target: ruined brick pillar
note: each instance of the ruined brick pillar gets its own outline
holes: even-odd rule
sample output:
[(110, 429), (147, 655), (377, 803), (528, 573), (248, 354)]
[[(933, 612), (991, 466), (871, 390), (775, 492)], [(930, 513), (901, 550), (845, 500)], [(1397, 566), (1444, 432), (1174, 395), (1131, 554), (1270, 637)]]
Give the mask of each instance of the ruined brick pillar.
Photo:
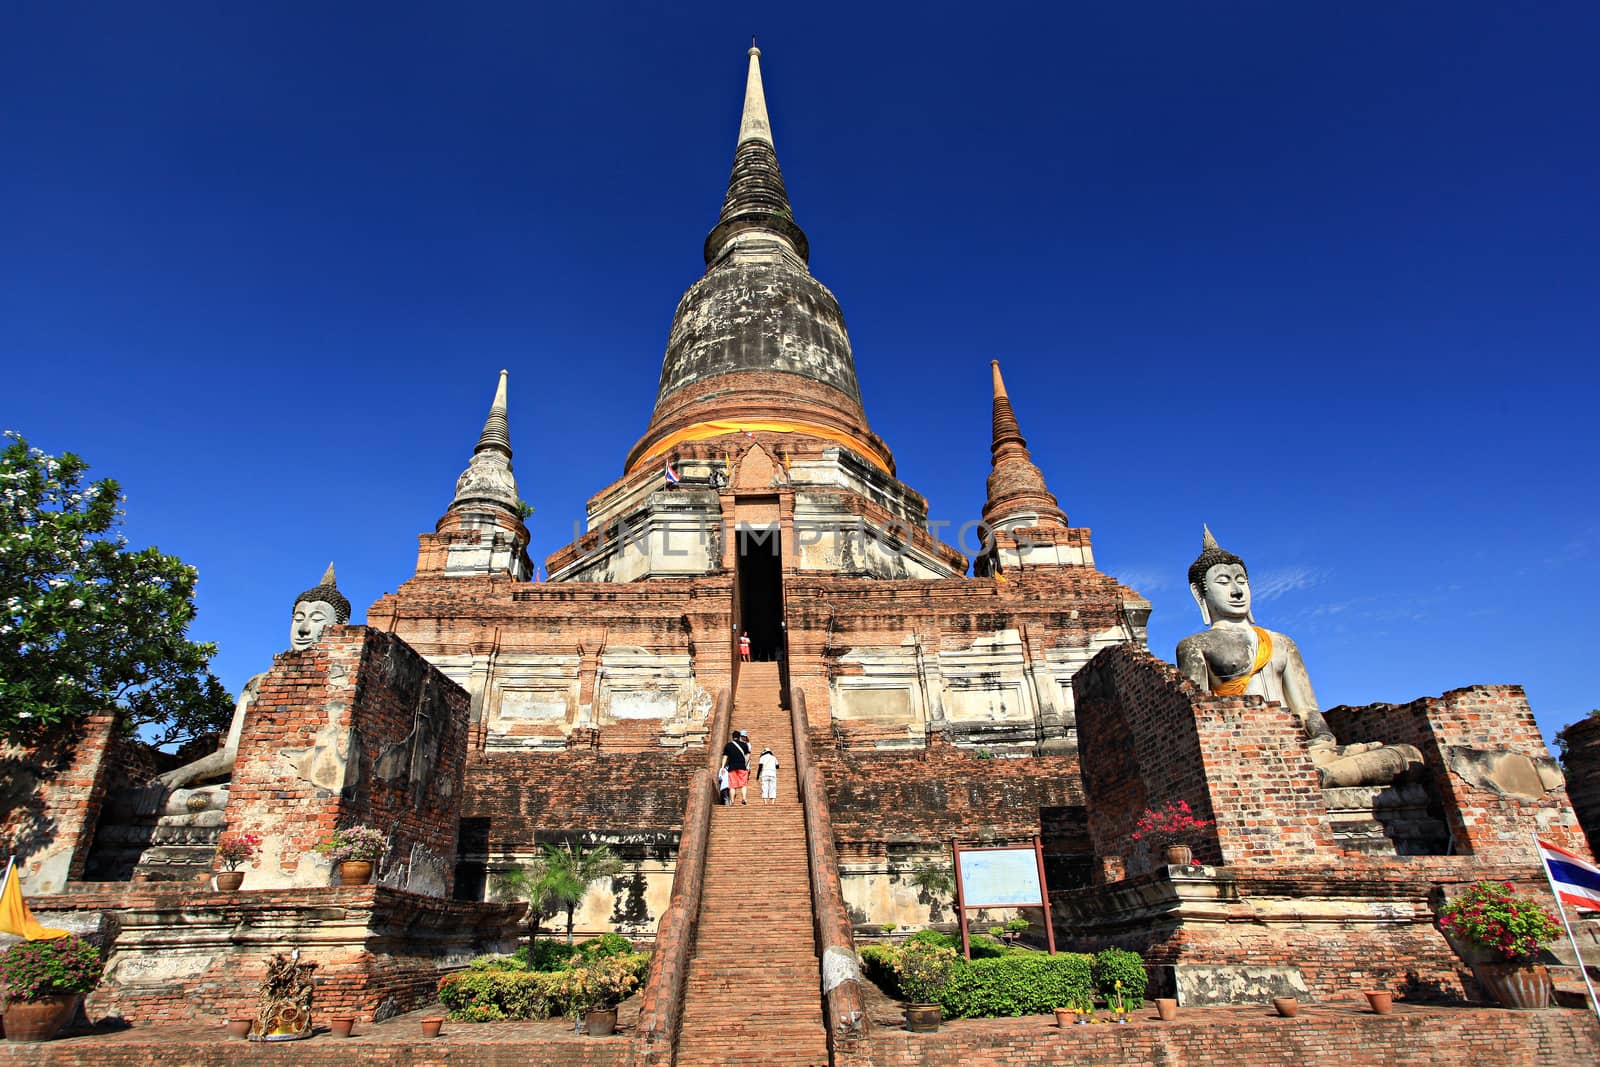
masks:
[(251, 888), (328, 885), (334, 876), (329, 863), (314, 847), (337, 828), (359, 822), (388, 832), (389, 852), (378, 865), (375, 881), (439, 897), (448, 894), (454, 865), (470, 716), (468, 695), (397, 637), (361, 626), (333, 627), (309, 650), (279, 654), (262, 682), (240, 742), (227, 811), (228, 831), (258, 833), (263, 839), (262, 854), (246, 875)]

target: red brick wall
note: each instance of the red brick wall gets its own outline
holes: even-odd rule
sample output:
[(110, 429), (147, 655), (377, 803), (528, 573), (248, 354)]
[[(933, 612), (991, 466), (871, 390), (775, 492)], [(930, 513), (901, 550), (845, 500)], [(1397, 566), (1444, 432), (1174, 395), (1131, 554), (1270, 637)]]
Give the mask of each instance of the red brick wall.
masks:
[(380, 866), (379, 877), (399, 877), (399, 867), (411, 862), (416, 845), (430, 852), (447, 889), (452, 867), (463, 787), (469, 713), (467, 693), (395, 636), (357, 626), (332, 628), (309, 650), (279, 654), (263, 682), (242, 736), (227, 809), (230, 831), (258, 833), (267, 839), (256, 886), (326, 884), (326, 868), (313, 851), (336, 827), (359, 822), (390, 832), (390, 850)]
[(1521, 686), (1471, 686), (1399, 705), (1339, 706), (1324, 714), (1340, 742), (1373, 741), (1412, 743), (1422, 751), (1433, 791), (1441, 800), (1457, 853), (1470, 854), (1491, 863), (1539, 863), (1530, 838), (1533, 833), (1584, 856), (1588, 846), (1564, 788), (1554, 788), (1538, 800), (1509, 797), (1474, 785), (1448, 768), (1448, 757), (1453, 746), (1484, 751), (1505, 750), (1545, 761), (1551, 758)]
[(1198, 862), (1234, 865), (1292, 865), (1336, 852), (1319, 781), (1296, 717), (1281, 705), (1250, 697), (1205, 697), (1174, 668), (1135, 646), (1123, 645), (1102, 651), (1074, 677), (1080, 755), (1084, 768), (1090, 830), (1098, 855), (1123, 857), (1130, 872), (1164, 863), (1146, 843), (1131, 838), (1141, 812), (1174, 801), (1186, 801), (1197, 816), (1215, 821), (1195, 847)]
[(1443, 1067), (1540, 1067), (1600, 1062), (1600, 1031), (1591, 1014), (1574, 1011), (1517, 1012), (1492, 1009), (1466, 1009), (1378, 1017), (1353, 1007), (1341, 1012), (1304, 1012), (1296, 1019), (1280, 1019), (1258, 1009), (1245, 1016), (1229, 1008), (1226, 1023), (1216, 1021), (1210, 1010), (1182, 1011), (1176, 1023), (1074, 1027), (1064, 1032), (1042, 1018), (964, 1021), (929, 1035), (879, 1029), (874, 1038), (877, 1067), (998, 1067), (1015, 1064), (1159, 1064), (1169, 1067), (1227, 1064), (1233, 1067), (1303, 1067), (1308, 1064), (1395, 1065), (1439, 1065)]
[(120, 885), (114, 889), (35, 898), (31, 904), (41, 919), (97, 912), (112, 912), (116, 931), (105, 983), (88, 999), (91, 1016), (107, 1014), (135, 1021), (182, 1021), (205, 1015), (252, 1014), (258, 1002), (258, 985), (273, 954), (299, 948), (304, 961), (317, 962), (315, 1011), (319, 1018), (343, 1009), (364, 1018), (410, 1010), (434, 999), (438, 979), (475, 954), (509, 947), (520, 929), (524, 906), (452, 902), (377, 886), (196, 893), (193, 887), (170, 888)]
[(1040, 833), (1041, 809), (1081, 805), (1084, 801), (1077, 756), (1047, 756), (1018, 759), (988, 759), (935, 738), (925, 750), (839, 749), (825, 726), (812, 725), (811, 746), (828, 791), (828, 803), (837, 841), (842, 844), (908, 842), (945, 846), (955, 837), (965, 842), (1029, 842)]
[(59, 892), (69, 880), (81, 878), (106, 790), (112, 755), (118, 740), (115, 715), (88, 716), (74, 727), (33, 748), (0, 745), (0, 805), (4, 805), (0, 826), (0, 851), (17, 856), (25, 893)]

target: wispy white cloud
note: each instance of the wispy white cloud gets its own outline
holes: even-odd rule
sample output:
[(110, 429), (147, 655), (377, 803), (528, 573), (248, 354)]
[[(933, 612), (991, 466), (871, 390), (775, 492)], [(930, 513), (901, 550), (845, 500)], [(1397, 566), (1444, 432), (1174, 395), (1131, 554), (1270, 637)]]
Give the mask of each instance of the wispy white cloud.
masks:
[(1320, 569), (1310, 566), (1296, 565), (1265, 570), (1251, 575), (1250, 585), (1253, 601), (1271, 601), (1292, 592), (1317, 585), (1326, 577)]
[(1172, 567), (1162, 568), (1137, 566), (1120, 570), (1114, 575), (1118, 581), (1140, 592), (1158, 592), (1175, 588), (1177, 584), (1172, 575)]

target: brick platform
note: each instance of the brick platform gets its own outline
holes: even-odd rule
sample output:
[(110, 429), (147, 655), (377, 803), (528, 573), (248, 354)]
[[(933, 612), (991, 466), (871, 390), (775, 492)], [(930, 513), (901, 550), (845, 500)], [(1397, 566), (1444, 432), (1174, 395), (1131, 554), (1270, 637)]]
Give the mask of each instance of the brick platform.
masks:
[[(883, 1067), (993, 1067), (1000, 1064), (1194, 1067), (1225, 1062), (1232, 1067), (1291, 1067), (1340, 1061), (1370, 1067), (1543, 1067), (1600, 1062), (1600, 1027), (1592, 1013), (1573, 1009), (1519, 1012), (1490, 1008), (1423, 1007), (1397, 1003), (1393, 1016), (1379, 1017), (1352, 1003), (1303, 1005), (1297, 1019), (1280, 1018), (1260, 1006), (1184, 1010), (1175, 1022), (1161, 1023), (1147, 1006), (1122, 1027), (1107, 1024), (1059, 1030), (1049, 1016), (952, 1021), (931, 1035), (904, 1032), (897, 1006), (878, 995), (874, 1000), (873, 1064)], [(207, 1026), (139, 1026), (120, 1031), (67, 1037), (45, 1044), (0, 1044), (0, 1067), (231, 1067), (237, 1063), (363, 1067), (628, 1067), (635, 1062), (629, 1004), (623, 1005), (617, 1037), (593, 1038), (575, 1035), (564, 1021), (480, 1024), (447, 1022), (441, 1038), (425, 1041), (418, 1036), (421, 1011), (375, 1024), (357, 1024), (355, 1038), (336, 1039), (323, 1032), (309, 1040), (273, 1045), (243, 1044), (224, 1035), (220, 1019)], [(680, 1062), (680, 1067), (714, 1067), (711, 1063)]]

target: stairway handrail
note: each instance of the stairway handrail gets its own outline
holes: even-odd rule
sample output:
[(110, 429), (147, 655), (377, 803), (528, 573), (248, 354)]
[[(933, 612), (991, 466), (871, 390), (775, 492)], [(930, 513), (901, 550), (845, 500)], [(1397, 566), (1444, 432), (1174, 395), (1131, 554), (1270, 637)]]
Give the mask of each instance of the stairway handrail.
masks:
[(864, 1054), (869, 1029), (857, 955), (847, 910), (844, 904), (830, 811), (821, 774), (812, 757), (804, 689), (794, 686), (789, 697), (796, 770), (806, 833), (815, 937), (821, 963), (821, 977), (830, 1052), (835, 1063)]
[(720, 689), (707, 735), (707, 766), (692, 773), (679, 844), (676, 869), (669, 904), (659, 923), (649, 972), (641, 1000), (641, 1009), (635, 1032), (643, 1063), (671, 1062), (681, 1019), (686, 975), (697, 933), (717, 775), (723, 749), (731, 731), (732, 689)]

